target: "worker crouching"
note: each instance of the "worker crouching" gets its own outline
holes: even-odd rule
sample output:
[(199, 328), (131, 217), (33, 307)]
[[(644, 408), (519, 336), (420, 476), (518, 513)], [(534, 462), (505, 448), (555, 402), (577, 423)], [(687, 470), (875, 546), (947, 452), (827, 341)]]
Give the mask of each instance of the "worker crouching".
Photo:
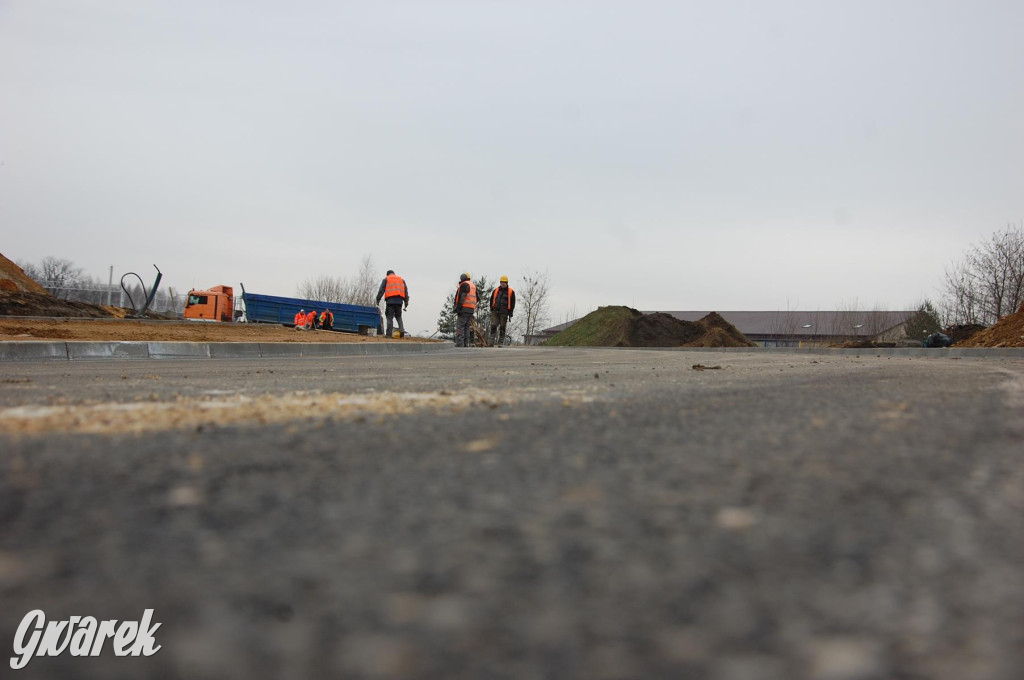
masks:
[(328, 309), (324, 309), (321, 313), (319, 317), (319, 322), (321, 329), (326, 330), (333, 330), (333, 313)]

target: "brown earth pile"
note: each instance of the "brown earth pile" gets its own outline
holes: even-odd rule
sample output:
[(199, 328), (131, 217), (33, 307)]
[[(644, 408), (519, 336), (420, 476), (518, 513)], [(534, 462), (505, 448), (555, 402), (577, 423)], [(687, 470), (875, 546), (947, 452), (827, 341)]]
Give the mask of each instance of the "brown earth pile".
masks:
[(978, 324), (963, 324), (959, 325), (954, 325), (942, 330), (942, 333), (950, 337), (954, 344), (959, 345), (972, 337), (976, 334), (986, 329), (986, 326)]
[(641, 347), (665, 347), (678, 346), (696, 341), (708, 330), (698, 323), (683, 321), (671, 315), (658, 312), (641, 316), (636, 318), (627, 333), (628, 346)]
[(756, 343), (752, 342), (735, 327), (716, 312), (712, 312), (698, 321), (706, 327), (708, 332), (699, 340), (700, 344), (689, 346), (714, 347), (733, 347), (756, 346)]
[(757, 346), (717, 313), (713, 312), (695, 322), (681, 320), (669, 314), (658, 312), (648, 314), (623, 306), (606, 306), (592, 312), (546, 342), (547, 345), (558, 346), (623, 347), (750, 347)]
[(717, 312), (712, 312), (696, 322), (683, 321), (667, 313), (656, 312), (636, 318), (628, 335), (629, 346), (640, 347), (674, 347), (678, 346), (697, 347), (735, 347), (756, 346)]
[(107, 318), (117, 316), (111, 308), (94, 305), (90, 303), (62, 300), (48, 294), (44, 289), (43, 293), (20, 291), (0, 291), (0, 315), (7, 316), (75, 317), (80, 318)]
[(973, 335), (965, 341), (956, 343), (958, 347), (1024, 347), (1024, 303), (1016, 313), (1005, 316), (992, 326)]
[[(0, 316), (54, 317), (67, 318), (107, 318), (122, 319), (134, 315), (134, 311), (119, 307), (103, 306), (77, 301), (62, 300), (46, 293), (42, 294), (18, 291), (0, 291)], [(178, 318), (172, 315), (147, 311), (145, 318), (169, 320)]]
[(48, 295), (47, 291), (38, 283), (25, 274), (24, 270), (16, 264), (1, 254), (0, 255), (0, 291), (11, 292), (15, 292), (19, 291), (45, 295)]

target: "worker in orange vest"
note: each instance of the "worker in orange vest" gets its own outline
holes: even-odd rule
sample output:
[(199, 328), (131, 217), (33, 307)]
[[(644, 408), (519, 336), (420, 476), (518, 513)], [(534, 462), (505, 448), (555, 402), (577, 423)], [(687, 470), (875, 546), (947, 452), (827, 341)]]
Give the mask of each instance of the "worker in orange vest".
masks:
[(496, 346), (502, 346), (504, 342), (508, 320), (512, 317), (516, 303), (514, 290), (509, 285), (507, 276), (501, 276), (499, 286), (493, 289), (490, 301), (490, 324), (489, 333), (492, 344)]
[(400, 335), (404, 337), (404, 325), (402, 319), (403, 304), (406, 311), (408, 307), (409, 297), (408, 288), (404, 278), (395, 274), (394, 270), (388, 270), (385, 277), (382, 281), (376, 297), (376, 304), (380, 304), (381, 298), (385, 300), (385, 314), (387, 321), (387, 327), (386, 331), (387, 337), (392, 337), (394, 320), (398, 321)]
[(319, 317), (319, 323), (321, 328), (325, 330), (332, 330), (333, 324), (333, 313), (329, 309), (325, 309), (321, 313)]
[(469, 272), (461, 274), (459, 286), (456, 293), (454, 303), (454, 310), (456, 314), (455, 347), (468, 347), (471, 335), (471, 324), (477, 305), (477, 287), (472, 281)]
[(296, 330), (307, 330), (307, 319), (306, 315), (305, 310), (300, 309), (296, 314), (294, 318), (294, 326)]
[(306, 316), (306, 320), (309, 330), (316, 330), (317, 326), (317, 315), (315, 310), (310, 310)]

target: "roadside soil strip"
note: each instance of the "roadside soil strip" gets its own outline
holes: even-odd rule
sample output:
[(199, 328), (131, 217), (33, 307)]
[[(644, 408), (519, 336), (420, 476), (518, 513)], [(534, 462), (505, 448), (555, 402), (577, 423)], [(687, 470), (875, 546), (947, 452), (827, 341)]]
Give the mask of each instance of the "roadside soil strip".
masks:
[(260, 425), (315, 420), (381, 418), (429, 409), (440, 415), (453, 415), (470, 408), (491, 408), (528, 401), (553, 400), (565, 407), (594, 401), (603, 387), (586, 389), (550, 391), (533, 389), (505, 390), (501, 396), (479, 390), (444, 391), (419, 393), (413, 392), (324, 393), (307, 391), (251, 397), (239, 394), (206, 396), (201, 398), (179, 398), (172, 401), (144, 401), (70, 405), (28, 405), (0, 409), (0, 434), (32, 435), (65, 432), (112, 434), (119, 433), (143, 433), (173, 429), (192, 429), (214, 426), (256, 424)]
[(345, 343), (402, 342), (429, 342), (420, 338), (397, 339), (380, 336), (364, 336), (352, 333), (325, 331), (302, 331), (276, 324), (261, 324), (217, 323), (173, 321), (159, 322), (146, 321), (53, 319), (46, 320), (24, 319), (0, 319), (0, 341), (67, 340), (107, 341), (224, 342)]

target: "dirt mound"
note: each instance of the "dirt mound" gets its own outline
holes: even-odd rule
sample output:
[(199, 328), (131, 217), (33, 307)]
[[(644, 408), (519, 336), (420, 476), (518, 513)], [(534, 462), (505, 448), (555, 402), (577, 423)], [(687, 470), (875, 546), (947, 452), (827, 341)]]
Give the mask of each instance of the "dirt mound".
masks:
[(114, 315), (106, 308), (87, 303), (62, 300), (54, 297), (46, 293), (0, 291), (0, 315), (9, 316), (36, 316), (90, 318), (106, 318)]
[[(0, 290), (0, 316), (22, 316), (78, 318), (93, 318), (97, 319), (108, 318), (123, 319), (133, 315), (133, 311), (118, 307), (101, 306), (83, 302), (58, 299), (46, 293), (42, 294), (28, 292)], [(172, 315), (147, 311), (146, 318), (168, 320), (178, 318)]]
[(959, 347), (1024, 347), (1024, 304), (1018, 311), (1004, 317), (991, 327), (976, 333), (964, 341), (955, 343)]
[(659, 313), (644, 314), (637, 310), (622, 306), (608, 306), (596, 310), (546, 342), (547, 345), (561, 346), (626, 347), (751, 347), (755, 345), (722, 317), (714, 312), (695, 322), (683, 321), (669, 314)]
[(950, 337), (954, 344), (960, 344), (971, 338), (976, 334), (986, 329), (985, 326), (978, 324), (963, 324), (951, 326), (941, 332)]
[(1, 254), (0, 255), (0, 291), (11, 292), (15, 292), (20, 291), (44, 295), (48, 295), (47, 291), (38, 283), (25, 274), (25, 272), (16, 264)]
[(697, 341), (706, 333), (708, 329), (695, 322), (686, 322), (668, 314), (658, 312), (641, 316), (634, 319), (627, 335), (628, 343), (621, 346), (648, 347), (665, 347), (678, 346)]

